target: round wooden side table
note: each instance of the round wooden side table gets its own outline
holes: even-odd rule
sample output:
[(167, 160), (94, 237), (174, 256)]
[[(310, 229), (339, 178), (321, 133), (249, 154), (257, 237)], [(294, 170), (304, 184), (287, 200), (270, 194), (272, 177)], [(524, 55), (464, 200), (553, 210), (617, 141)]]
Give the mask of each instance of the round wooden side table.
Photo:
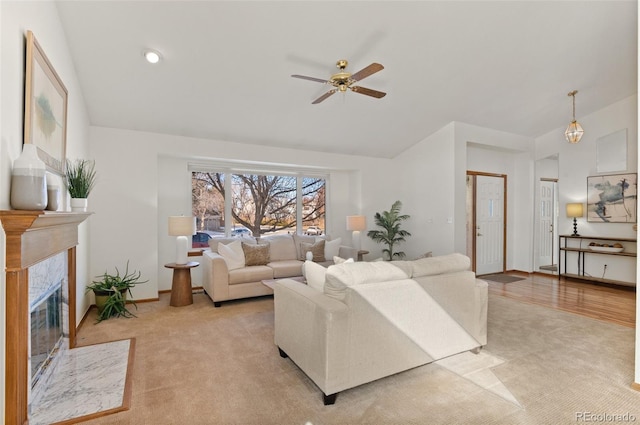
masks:
[(164, 267), (173, 269), (173, 274), (171, 294), (170, 305), (177, 307), (193, 304), (191, 277), (190, 269), (199, 266), (199, 262), (189, 262), (185, 264), (169, 263), (164, 265), (166, 266)]

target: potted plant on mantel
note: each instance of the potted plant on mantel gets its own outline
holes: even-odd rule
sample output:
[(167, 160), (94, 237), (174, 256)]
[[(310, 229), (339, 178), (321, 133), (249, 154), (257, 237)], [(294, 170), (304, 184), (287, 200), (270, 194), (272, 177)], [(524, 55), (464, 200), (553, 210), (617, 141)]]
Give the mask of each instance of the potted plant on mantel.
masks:
[[(116, 274), (110, 274), (106, 272), (86, 287), (86, 292), (93, 291), (95, 296), (98, 313), (97, 322), (107, 319), (114, 316), (119, 316), (128, 318), (137, 316), (128, 310), (126, 305), (127, 301), (127, 291), (131, 297), (131, 288), (139, 284), (146, 283), (148, 280), (140, 281), (141, 273), (138, 271), (129, 272), (129, 262), (127, 261), (125, 272), (122, 276), (116, 266)], [(130, 302), (137, 308), (135, 300), (131, 299)]]
[(396, 258), (401, 259), (405, 257), (405, 252), (394, 252), (394, 246), (399, 243), (405, 241), (405, 238), (412, 235), (408, 231), (399, 229), (401, 222), (409, 218), (409, 215), (400, 215), (400, 210), (402, 205), (399, 200), (394, 202), (390, 210), (379, 213), (375, 213), (374, 218), (376, 225), (383, 228), (383, 230), (370, 230), (367, 234), (374, 242), (387, 244), (388, 248), (382, 250), (383, 253), (388, 255), (388, 260), (393, 260)]
[(72, 161), (66, 160), (65, 173), (65, 184), (71, 197), (71, 211), (86, 212), (87, 208), (87, 199), (95, 184), (96, 179), (95, 162), (91, 160), (79, 159)]

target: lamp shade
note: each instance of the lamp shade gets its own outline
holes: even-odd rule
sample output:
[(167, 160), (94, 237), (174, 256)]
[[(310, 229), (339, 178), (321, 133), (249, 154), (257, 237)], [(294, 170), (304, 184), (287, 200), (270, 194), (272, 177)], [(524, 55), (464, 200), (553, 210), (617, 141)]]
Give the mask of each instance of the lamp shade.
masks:
[(196, 221), (195, 217), (191, 216), (170, 216), (168, 220), (169, 236), (190, 236), (196, 234)]
[(346, 230), (355, 231), (362, 231), (366, 229), (366, 217), (362, 215), (355, 215), (353, 216), (347, 216), (347, 221)]
[(566, 205), (566, 215), (570, 218), (583, 217), (583, 204), (581, 203), (569, 203), (567, 204)]

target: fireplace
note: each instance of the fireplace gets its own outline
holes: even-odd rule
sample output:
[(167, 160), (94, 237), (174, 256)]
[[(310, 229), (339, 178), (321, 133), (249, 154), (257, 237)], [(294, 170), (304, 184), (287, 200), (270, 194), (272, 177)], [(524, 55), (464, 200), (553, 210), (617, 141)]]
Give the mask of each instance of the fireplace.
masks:
[(67, 259), (67, 252), (62, 252), (33, 265), (28, 269), (29, 277), (29, 378), (30, 390), (28, 394), (29, 411), (38, 400), (44, 389), (48, 387), (49, 380), (54, 372), (57, 361), (69, 347), (68, 292), (67, 278), (68, 274)]
[[(4, 420), (7, 425), (16, 424), (25, 424), (28, 420), (28, 406), (30, 402), (31, 367), (29, 363), (31, 343), (30, 337), (32, 308), (40, 303), (30, 304), (30, 288), (31, 278), (41, 273), (48, 274), (53, 269), (61, 270), (59, 277), (53, 277), (46, 286), (56, 287), (60, 285), (60, 299), (67, 301), (56, 314), (53, 306), (50, 314), (59, 316), (51, 322), (61, 320), (63, 324), (61, 347), (73, 348), (76, 344), (76, 246), (78, 242), (78, 225), (88, 217), (91, 213), (54, 212), (11, 210), (0, 211), (0, 219), (6, 238), (5, 262), (6, 266), (5, 293), (6, 300), (5, 365), (5, 415)], [(46, 379), (46, 374), (40, 374), (38, 380)], [(46, 303), (57, 304), (55, 294), (53, 300)], [(58, 289), (47, 290), (43, 292), (56, 292)]]

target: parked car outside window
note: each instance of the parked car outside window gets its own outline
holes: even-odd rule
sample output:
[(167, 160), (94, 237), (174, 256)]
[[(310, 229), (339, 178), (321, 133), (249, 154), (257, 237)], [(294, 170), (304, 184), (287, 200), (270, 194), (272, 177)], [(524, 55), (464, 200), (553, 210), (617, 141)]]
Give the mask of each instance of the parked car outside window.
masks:
[(208, 234), (203, 232), (197, 232), (196, 234), (192, 236), (192, 248), (204, 248), (209, 247), (209, 240), (211, 239), (211, 235)]
[(232, 230), (231, 232), (231, 236), (236, 236), (240, 237), (245, 236), (251, 236), (252, 234), (252, 232), (248, 229), (243, 227), (241, 228), (237, 228)]
[(309, 226), (305, 231), (304, 233), (307, 235), (314, 235), (319, 236), (317, 235), (322, 235), (323, 232), (321, 228), (317, 226)]

